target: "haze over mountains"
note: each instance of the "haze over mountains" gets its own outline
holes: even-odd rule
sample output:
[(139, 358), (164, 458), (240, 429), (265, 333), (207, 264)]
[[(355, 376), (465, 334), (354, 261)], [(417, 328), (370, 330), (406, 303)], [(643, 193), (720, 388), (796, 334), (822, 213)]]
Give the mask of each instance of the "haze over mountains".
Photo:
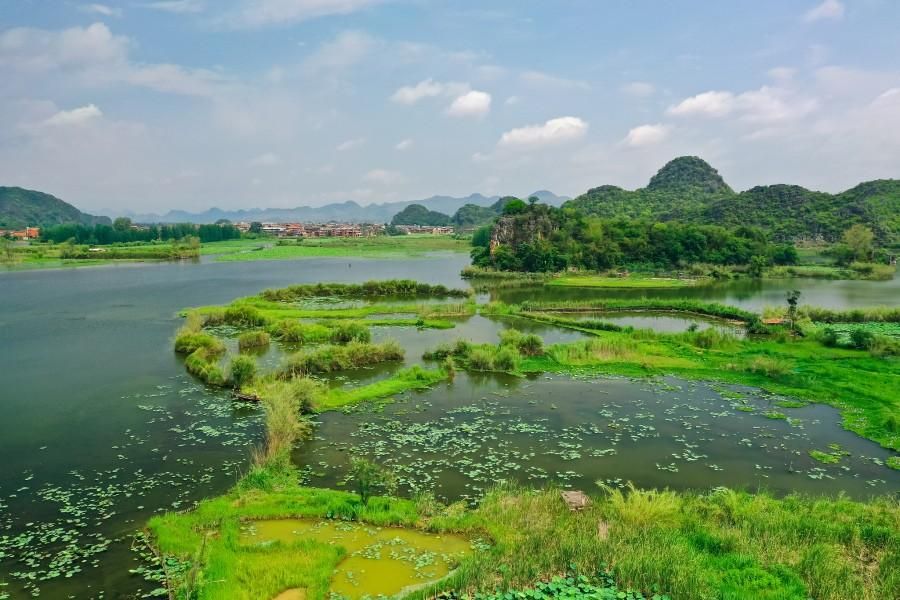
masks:
[[(466, 197), (457, 197), (437, 195), (421, 200), (404, 201), (378, 204), (361, 205), (353, 201), (329, 204), (318, 207), (300, 206), (293, 208), (276, 208), (233, 210), (227, 210), (212, 208), (200, 213), (172, 210), (163, 215), (147, 214), (137, 214), (125, 212), (115, 216), (129, 216), (134, 222), (183, 223), (213, 223), (220, 219), (227, 219), (233, 222), (243, 221), (278, 222), (322, 222), (327, 221), (350, 222), (390, 222), (395, 215), (411, 204), (421, 205), (431, 210), (451, 215), (464, 205), (469, 204), (486, 207), (496, 203), (502, 196), (486, 196), (476, 193)], [(540, 190), (528, 195), (537, 196), (541, 202), (558, 206), (571, 198), (564, 196), (559, 196), (547, 190)]]

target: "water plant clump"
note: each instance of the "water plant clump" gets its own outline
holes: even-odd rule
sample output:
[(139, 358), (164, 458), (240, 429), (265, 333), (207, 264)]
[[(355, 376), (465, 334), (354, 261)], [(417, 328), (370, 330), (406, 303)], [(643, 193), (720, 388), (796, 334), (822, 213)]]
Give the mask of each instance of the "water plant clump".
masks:
[(403, 360), (404, 351), (395, 340), (389, 340), (381, 343), (372, 343), (352, 341), (344, 345), (324, 345), (312, 349), (300, 351), (286, 357), (280, 371), (281, 377), (286, 378), (316, 374), (323, 374), (343, 370), (361, 368), (384, 362)]
[(238, 338), (238, 347), (240, 351), (263, 349), (269, 346), (271, 340), (271, 336), (268, 332), (261, 330), (251, 330), (240, 334)]
[(411, 280), (394, 279), (379, 281), (369, 281), (359, 284), (324, 283), (295, 285), (284, 288), (264, 290), (260, 295), (266, 300), (286, 302), (295, 301), (303, 298), (320, 297), (343, 297), (356, 298), (398, 296), (443, 297), (467, 297), (471, 293), (466, 290), (448, 288), (443, 285), (432, 285)]

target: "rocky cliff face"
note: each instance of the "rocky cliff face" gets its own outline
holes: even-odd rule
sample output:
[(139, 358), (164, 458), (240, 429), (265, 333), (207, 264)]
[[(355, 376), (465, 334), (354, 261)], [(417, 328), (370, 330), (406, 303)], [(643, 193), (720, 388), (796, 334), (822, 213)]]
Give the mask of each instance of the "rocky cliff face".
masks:
[(500, 246), (510, 246), (514, 248), (520, 244), (548, 238), (554, 232), (554, 226), (550, 218), (545, 214), (536, 214), (531, 213), (519, 215), (508, 215), (500, 217), (491, 231), (490, 252), (492, 256)]

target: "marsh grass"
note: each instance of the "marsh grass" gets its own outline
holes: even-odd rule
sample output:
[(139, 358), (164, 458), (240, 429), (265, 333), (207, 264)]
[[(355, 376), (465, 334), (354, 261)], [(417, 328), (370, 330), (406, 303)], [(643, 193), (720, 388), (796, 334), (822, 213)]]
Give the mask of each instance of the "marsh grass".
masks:
[(293, 377), (329, 373), (337, 371), (365, 367), (385, 362), (402, 360), (405, 352), (396, 340), (389, 340), (377, 344), (362, 342), (352, 341), (344, 345), (325, 345), (307, 350), (303, 350), (286, 357), (280, 371), (281, 377), (286, 379)]
[[(309, 599), (326, 599), (328, 575), (343, 555), (339, 546), (303, 540), (295, 545), (244, 546), (239, 543), (240, 523), (259, 518), (324, 517), (352, 520), (376, 526), (417, 526), (433, 532), (456, 532), (480, 541), (477, 550), (445, 581), (413, 594), (412, 598), (433, 597), (442, 590), (455, 590), (455, 598), (478, 593), (506, 593), (570, 571), (593, 574), (608, 566), (620, 589), (642, 590), (649, 597), (655, 589), (674, 598), (718, 598), (739, 600), (847, 600), (881, 600), (895, 597), (900, 585), (900, 507), (895, 499), (881, 498), (865, 504), (840, 497), (833, 499), (792, 496), (783, 499), (722, 489), (701, 493), (601, 488), (584, 510), (571, 513), (560, 499), (558, 489), (533, 490), (507, 485), (490, 490), (476, 508), (386, 497), (374, 497), (365, 505), (358, 494), (298, 486), (285, 470), (272, 474), (271, 470), (246, 478), (225, 496), (202, 502), (194, 511), (154, 517), (147, 526), (163, 556), (200, 563), (201, 598), (269, 599), (286, 588), (306, 587)], [(200, 558), (196, 550), (205, 542), (208, 551)]]
[(325, 283), (292, 285), (285, 288), (265, 290), (259, 295), (266, 300), (282, 302), (290, 302), (305, 298), (318, 298), (333, 297), (356, 298), (416, 296), (421, 297), (467, 297), (472, 293), (468, 290), (447, 288), (443, 285), (432, 285), (406, 279), (379, 280), (372, 280), (359, 284)]
[(241, 333), (238, 338), (238, 347), (240, 351), (244, 351), (260, 349), (268, 347), (270, 343), (271, 337), (268, 332), (261, 330), (254, 330)]

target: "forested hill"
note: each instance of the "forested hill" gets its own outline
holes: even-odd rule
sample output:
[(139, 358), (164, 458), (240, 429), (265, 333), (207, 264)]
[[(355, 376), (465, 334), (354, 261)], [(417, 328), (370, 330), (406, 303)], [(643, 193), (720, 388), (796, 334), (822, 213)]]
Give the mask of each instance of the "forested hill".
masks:
[(840, 194), (817, 192), (795, 185), (758, 186), (739, 193), (733, 191), (713, 167), (698, 157), (679, 157), (666, 164), (650, 181), (647, 187), (632, 191), (609, 185), (594, 188), (563, 205), (587, 214), (608, 218), (624, 217), (668, 221), (683, 221), (731, 226), (745, 225), (761, 227), (776, 241), (796, 241), (806, 239), (822, 239), (829, 242), (836, 241), (849, 226), (859, 223), (871, 228), (880, 242), (889, 245), (900, 244), (900, 180), (880, 180), (862, 183)]
[(17, 187), (0, 187), (0, 228), (8, 228), (13, 229), (29, 226), (48, 227), (54, 225), (73, 223), (88, 225), (103, 224), (111, 224), (111, 219), (83, 213), (73, 206), (49, 194)]

